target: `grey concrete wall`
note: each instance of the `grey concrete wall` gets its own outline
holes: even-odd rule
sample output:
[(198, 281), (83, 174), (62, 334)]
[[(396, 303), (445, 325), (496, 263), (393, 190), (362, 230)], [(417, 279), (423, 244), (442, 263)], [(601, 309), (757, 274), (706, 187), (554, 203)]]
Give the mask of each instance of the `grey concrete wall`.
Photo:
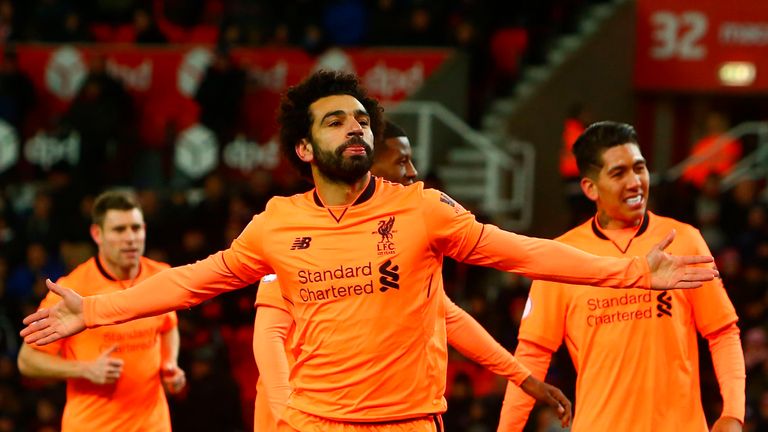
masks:
[(634, 60), (635, 2), (625, 2), (618, 7), (613, 16), (604, 21), (598, 31), (589, 36), (578, 50), (570, 54), (566, 60), (552, 75), (508, 120), (508, 130), (511, 135), (532, 143), (536, 149), (535, 183), (533, 223), (529, 233), (541, 236), (554, 237), (569, 228), (569, 218), (562, 185), (559, 175), (558, 162), (563, 122), (570, 104), (579, 101), (586, 103), (592, 111), (594, 120), (613, 120), (633, 123), (634, 119), (634, 96), (632, 84), (632, 72)]

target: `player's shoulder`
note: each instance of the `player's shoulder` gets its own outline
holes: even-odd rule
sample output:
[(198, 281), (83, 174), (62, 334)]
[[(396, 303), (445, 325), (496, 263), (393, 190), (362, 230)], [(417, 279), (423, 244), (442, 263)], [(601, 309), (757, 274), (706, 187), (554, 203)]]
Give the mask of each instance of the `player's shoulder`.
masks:
[(92, 257), (76, 266), (72, 271), (55, 281), (57, 284), (73, 290), (82, 295), (87, 295), (88, 287), (93, 285), (92, 281), (103, 279), (103, 276), (97, 266), (95, 257)]
[(372, 205), (379, 209), (381, 205), (392, 207), (404, 211), (410, 208), (419, 207), (425, 198), (425, 189), (422, 182), (417, 182), (406, 186), (399, 183), (389, 181), (378, 177), (374, 177), (375, 187), (373, 198), (366, 201), (362, 206)]
[(276, 274), (272, 273), (274, 274), (269, 274), (264, 276), (260, 281), (260, 286), (266, 285), (275, 286), (279, 286), (279, 282)]
[(407, 186), (378, 177), (373, 177), (375, 184), (375, 193), (379, 195), (396, 196), (400, 196), (404, 197), (409, 196), (415, 196), (423, 194), (424, 187), (422, 182), (416, 182)]
[(591, 217), (590, 219), (558, 236), (554, 240), (571, 245), (578, 245), (598, 239), (594, 232), (592, 225), (593, 220)]
[(700, 236), (699, 231), (697, 228), (689, 224), (670, 217), (662, 216), (656, 214), (649, 211), (648, 216), (650, 221), (649, 223), (653, 228), (654, 230), (668, 232), (673, 229), (676, 231), (676, 237), (684, 238), (690, 236)]
[(140, 258), (142, 268), (152, 273), (156, 273), (171, 267), (169, 264), (151, 259), (152, 258), (144, 257), (144, 256)]

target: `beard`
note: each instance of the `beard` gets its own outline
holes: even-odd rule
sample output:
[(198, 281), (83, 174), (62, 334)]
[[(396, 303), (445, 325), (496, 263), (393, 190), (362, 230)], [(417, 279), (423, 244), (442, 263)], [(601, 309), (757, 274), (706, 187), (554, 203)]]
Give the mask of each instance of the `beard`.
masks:
[[(352, 184), (361, 179), (371, 168), (373, 161), (372, 148), (361, 137), (353, 137), (333, 151), (328, 151), (320, 149), (314, 142), (312, 144), (315, 162), (318, 169), (326, 178), (334, 182), (340, 182), (348, 184)], [(362, 145), (365, 150), (365, 155), (356, 155), (349, 157), (345, 157), (343, 153), (348, 147)]]

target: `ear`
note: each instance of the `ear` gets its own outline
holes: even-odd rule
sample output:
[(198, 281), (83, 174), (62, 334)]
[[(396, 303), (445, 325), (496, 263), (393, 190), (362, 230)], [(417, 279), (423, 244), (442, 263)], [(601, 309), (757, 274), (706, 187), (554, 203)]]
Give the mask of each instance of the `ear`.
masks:
[(313, 161), (314, 157), (313, 152), (313, 148), (310, 142), (305, 138), (303, 138), (296, 144), (295, 149), (296, 153), (300, 160), (308, 163)]
[(102, 230), (100, 226), (96, 224), (91, 224), (90, 227), (90, 234), (94, 242), (99, 246), (101, 245), (102, 241)]
[(597, 186), (593, 180), (587, 177), (582, 177), (580, 184), (582, 190), (586, 197), (595, 203), (599, 197)]

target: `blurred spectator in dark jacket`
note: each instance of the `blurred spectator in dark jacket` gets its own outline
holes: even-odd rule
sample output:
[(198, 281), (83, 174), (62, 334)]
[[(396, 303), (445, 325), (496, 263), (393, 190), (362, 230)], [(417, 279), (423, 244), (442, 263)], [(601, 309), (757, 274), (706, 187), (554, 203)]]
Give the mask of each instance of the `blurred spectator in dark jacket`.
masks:
[(151, 14), (145, 9), (139, 8), (134, 11), (133, 18), (133, 28), (135, 32), (135, 43), (140, 44), (157, 44), (166, 43), (167, 39), (159, 29)]
[(10, 46), (6, 46), (4, 50), (2, 64), (0, 64), (0, 117), (15, 127), (20, 139), (23, 135), (23, 128), (25, 120), (35, 103), (35, 93), (33, 85), (29, 77), (19, 69), (18, 57), (15, 49)]
[(246, 79), (245, 72), (237, 65), (226, 47), (220, 46), (216, 51), (213, 61), (208, 67), (197, 91), (195, 97), (201, 108), (200, 121), (214, 132), (220, 144), (224, 145), (234, 138), (240, 115), (243, 95), (245, 91)]
[(135, 131), (133, 106), (131, 98), (120, 82), (108, 73), (106, 56), (98, 55), (91, 60), (89, 72), (72, 104), (64, 117), (64, 122), (79, 132), (81, 145), (80, 173), (88, 188), (102, 188), (105, 183), (121, 179), (130, 165), (132, 147), (130, 135)]

